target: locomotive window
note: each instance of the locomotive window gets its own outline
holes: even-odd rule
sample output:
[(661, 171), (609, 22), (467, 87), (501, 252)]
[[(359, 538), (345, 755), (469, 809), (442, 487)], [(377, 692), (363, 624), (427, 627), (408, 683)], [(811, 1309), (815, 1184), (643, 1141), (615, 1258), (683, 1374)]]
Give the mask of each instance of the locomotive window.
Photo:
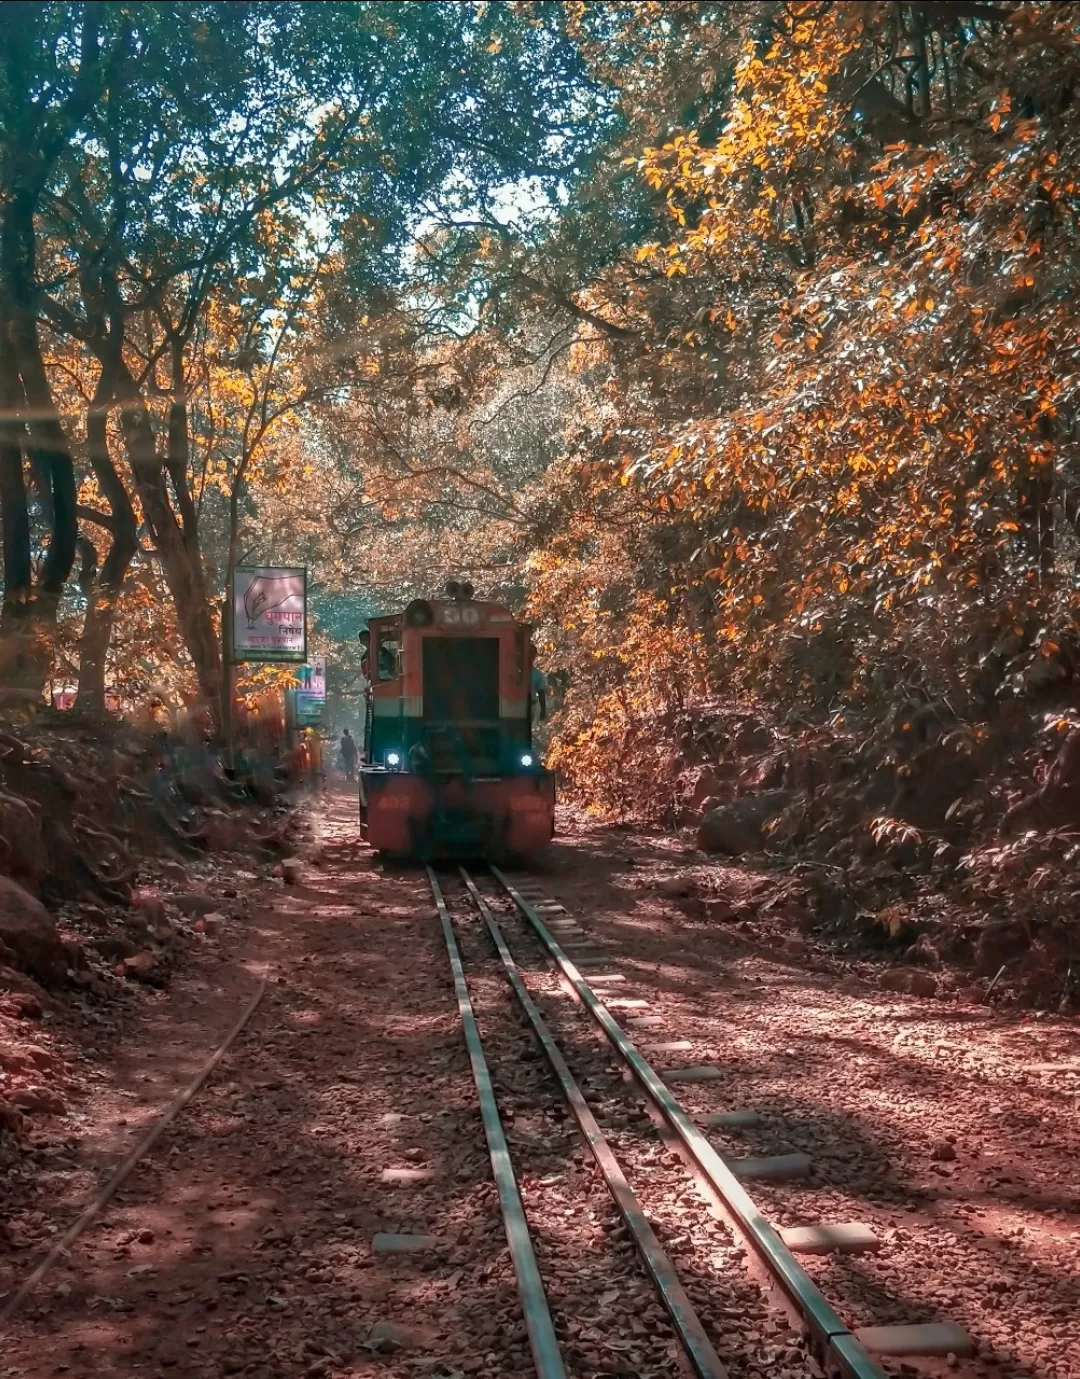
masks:
[(387, 630), (379, 634), (377, 657), (377, 674), (380, 682), (386, 682), (397, 678), (399, 671), (400, 643), (394, 632)]
[(444, 722), (497, 721), (499, 717), (499, 642), (498, 638), (454, 637), (428, 637), (423, 640), (424, 719)]

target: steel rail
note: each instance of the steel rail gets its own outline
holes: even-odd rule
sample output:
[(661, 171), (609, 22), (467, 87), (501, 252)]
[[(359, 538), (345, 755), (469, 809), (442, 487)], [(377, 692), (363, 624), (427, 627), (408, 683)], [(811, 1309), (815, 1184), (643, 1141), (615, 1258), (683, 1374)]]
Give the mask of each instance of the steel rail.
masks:
[(514, 1171), (465, 976), (461, 957), (443, 894), (431, 865), (425, 867), (437, 908), (448, 953), (461, 1023), (477, 1092), (484, 1129), (531, 1351), (538, 1379), (563, 1379), (567, 1378)]
[(461, 875), (487, 927), (514, 992), (532, 1026), (580, 1130), (602, 1174), (623, 1219), (634, 1238), (646, 1268), (669, 1315), (698, 1379), (727, 1379), (728, 1372), (717, 1355), (669, 1259), (649, 1222), (547, 1025), (528, 992), (493, 912), (466, 869), (461, 867)]
[(0, 1324), (9, 1322), (16, 1311), (56, 1262), (65, 1255), (91, 1222), (96, 1218), (185, 1107), (192, 1101), (207, 1080), (224, 1059), (265, 995), (268, 983), (263, 978), (242, 1012), (215, 1051), (201, 1069), (121, 1163), (72, 1224), (53, 1244), (46, 1255), (8, 1298), (0, 1309)]
[(537, 912), (498, 867), (489, 863), (489, 869), (532, 928), (586, 1008), (630, 1069), (699, 1172), (712, 1188), (756, 1257), (805, 1323), (812, 1336), (849, 1379), (882, 1379), (882, 1372), (799, 1263), (728, 1166), (674, 1098), (663, 1081), (631, 1041), (544, 924)]

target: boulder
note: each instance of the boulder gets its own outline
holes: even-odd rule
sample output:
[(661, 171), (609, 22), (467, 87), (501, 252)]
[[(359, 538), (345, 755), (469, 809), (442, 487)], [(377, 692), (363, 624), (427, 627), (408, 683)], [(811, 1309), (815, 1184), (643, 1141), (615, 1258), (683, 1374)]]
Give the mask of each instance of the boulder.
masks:
[(1025, 954), (1031, 944), (1026, 926), (1021, 922), (1006, 920), (989, 922), (980, 933), (976, 948), (976, 975), (993, 977), (999, 969)]
[(754, 796), (745, 796), (733, 802), (711, 810), (703, 819), (697, 834), (697, 845), (702, 851), (737, 856), (760, 849), (763, 841), (763, 825), (784, 810), (794, 797), (791, 791), (774, 791)]
[(712, 898), (704, 900), (703, 907), (703, 918), (710, 923), (730, 923), (738, 920), (741, 916), (739, 911), (726, 898)]
[(685, 776), (686, 790), (685, 803), (692, 811), (701, 809), (705, 801), (720, 794), (722, 789), (722, 784), (716, 773), (710, 766), (696, 768)]
[(10, 1095), (10, 1103), (20, 1111), (29, 1114), (64, 1115), (67, 1107), (59, 1094), (48, 1088), (40, 1086), (29, 1086), (17, 1090)]
[(163, 880), (180, 888), (186, 888), (189, 880), (187, 870), (183, 864), (170, 860), (163, 860), (158, 863), (158, 870)]
[(0, 996), (0, 1012), (12, 1018), (34, 1022), (43, 1021), (45, 1014), (45, 1004), (42, 999), (46, 993), (31, 979), (18, 973), (11, 967), (0, 971), (0, 988), (6, 993)]
[(144, 951), (125, 958), (118, 964), (117, 971), (121, 976), (155, 986), (163, 984), (162, 964), (159, 955), (152, 951)]
[(21, 1137), (25, 1129), (25, 1122), (22, 1113), (9, 1102), (0, 1099), (0, 1132), (4, 1132)]
[(94, 938), (90, 942), (90, 947), (97, 951), (102, 957), (113, 963), (132, 956), (138, 951), (136, 945), (132, 939), (124, 935), (118, 934), (109, 934)]
[(246, 850), (253, 841), (250, 828), (245, 819), (233, 817), (220, 812), (215, 812), (207, 815), (202, 826), (201, 835), (209, 852), (225, 853)]
[(0, 940), (11, 953), (18, 967), (45, 985), (57, 984), (65, 980), (68, 964), (68, 957), (52, 917), (37, 899), (8, 877), (0, 877)]
[(884, 990), (925, 998), (931, 998), (937, 995), (938, 989), (937, 981), (929, 972), (895, 969), (884, 974), (880, 980), (880, 986)]
[(205, 892), (190, 892), (172, 896), (172, 903), (184, 914), (188, 916), (201, 916), (214, 912), (219, 908), (220, 900), (216, 897), (212, 896)]
[(4, 1073), (22, 1076), (45, 1073), (57, 1074), (61, 1069), (60, 1060), (46, 1050), (32, 1046), (24, 1046), (20, 1048), (8, 1047), (0, 1047), (0, 1068)]
[(130, 901), (131, 908), (137, 912), (147, 925), (155, 925), (161, 923), (164, 919), (164, 905), (162, 897), (159, 892), (151, 888), (142, 888), (132, 893)]
[(8, 855), (5, 860), (5, 870), (35, 889), (45, 875), (48, 864), (48, 857), (42, 835), (40, 813), (20, 796), (0, 791), (0, 834), (7, 845)]

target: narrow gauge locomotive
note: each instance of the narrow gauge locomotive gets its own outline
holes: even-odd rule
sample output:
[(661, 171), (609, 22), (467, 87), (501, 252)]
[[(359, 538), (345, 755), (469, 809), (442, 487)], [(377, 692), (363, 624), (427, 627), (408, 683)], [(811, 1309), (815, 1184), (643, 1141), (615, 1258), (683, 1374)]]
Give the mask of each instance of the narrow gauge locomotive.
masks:
[(361, 832), (372, 847), (390, 855), (418, 857), (525, 854), (549, 842), (554, 831), (554, 777), (538, 765), (532, 742), (531, 630), (502, 606), (473, 600), (472, 585), (449, 582), (443, 600), (413, 600), (401, 614), (371, 618), (368, 624), (369, 689), (359, 787)]

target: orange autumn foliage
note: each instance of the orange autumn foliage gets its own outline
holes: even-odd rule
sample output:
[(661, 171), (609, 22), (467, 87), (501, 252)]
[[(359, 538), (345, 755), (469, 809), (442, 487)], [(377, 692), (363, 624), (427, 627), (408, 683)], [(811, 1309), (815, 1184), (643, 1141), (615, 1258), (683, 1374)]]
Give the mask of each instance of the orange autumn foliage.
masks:
[[(897, 696), (947, 700), (958, 713), (985, 713), (1004, 694), (1033, 695), (1061, 685), (1080, 664), (1080, 594), (1076, 579), (1080, 474), (1075, 455), (1078, 218), (1075, 212), (1080, 122), (1069, 93), (1080, 50), (1075, 8), (1057, 5), (808, 4), (740, 6), (740, 21), (718, 37), (716, 64), (729, 63), (728, 104), (719, 134), (685, 128), (626, 159), (664, 204), (669, 232), (626, 252), (592, 283), (590, 304), (638, 340), (632, 349), (604, 342), (603, 422), (577, 451), (578, 474), (591, 474), (593, 513), (567, 513), (562, 536), (578, 596), (603, 609), (607, 591), (622, 590), (576, 650), (556, 759), (587, 796), (647, 810), (649, 760), (678, 753), (678, 733), (663, 724), (684, 710), (688, 695), (768, 695), (789, 709), (887, 711)], [(570, 632), (568, 573), (554, 553), (533, 564), (532, 611)], [(602, 523), (616, 485), (639, 564), (628, 574)], [(615, 786), (597, 758), (598, 734), (610, 764), (612, 743), (637, 742), (637, 771)], [(665, 683), (651, 688), (636, 671), (640, 661), (669, 666), (668, 643), (680, 651)], [(629, 668), (614, 680), (600, 669), (633, 647)]]

